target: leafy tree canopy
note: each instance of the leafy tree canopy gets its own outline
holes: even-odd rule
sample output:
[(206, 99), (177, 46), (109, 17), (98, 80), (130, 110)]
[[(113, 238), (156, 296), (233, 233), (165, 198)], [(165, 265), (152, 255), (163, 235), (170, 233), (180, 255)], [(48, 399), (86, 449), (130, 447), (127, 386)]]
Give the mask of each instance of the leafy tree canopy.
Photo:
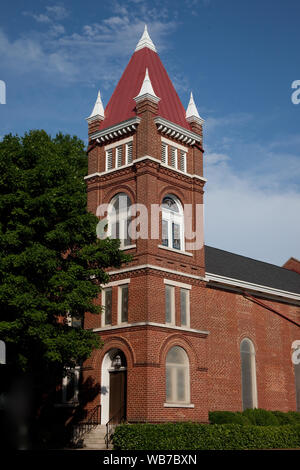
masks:
[(85, 312), (99, 313), (99, 309), (94, 302), (100, 291), (99, 285), (109, 280), (105, 268), (112, 266), (118, 267), (128, 259), (119, 249), (119, 240), (98, 240), (96, 234), (97, 218), (86, 210), (86, 186), (83, 178), (87, 171), (87, 159), (83, 142), (75, 137), (59, 134), (53, 139), (44, 131), (34, 130), (22, 136), (6, 135), (0, 145), (0, 336), (8, 345), (8, 361), (22, 371), (33, 371), (38, 367), (60, 366), (70, 365), (86, 358), (99, 343), (94, 333), (80, 328), (70, 328), (65, 321), (68, 314), (82, 320)]

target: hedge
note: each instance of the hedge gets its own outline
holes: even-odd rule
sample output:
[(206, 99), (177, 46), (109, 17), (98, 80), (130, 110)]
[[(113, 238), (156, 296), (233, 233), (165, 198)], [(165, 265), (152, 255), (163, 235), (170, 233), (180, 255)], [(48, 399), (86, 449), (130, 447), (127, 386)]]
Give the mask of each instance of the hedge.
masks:
[(292, 424), (300, 424), (300, 412), (290, 412), (270, 411), (262, 409), (248, 409), (242, 412), (217, 411), (209, 412), (209, 420), (211, 424), (228, 424), (230, 423), (235, 424), (248, 425), (250, 424), (258, 426), (278, 426)]
[(163, 424), (124, 424), (117, 427), (113, 437), (113, 442), (114, 450), (232, 450), (255, 449), (267, 449), (300, 448), (300, 425), (270, 426), (260, 426), (233, 424), (212, 425), (196, 423), (167, 423)]

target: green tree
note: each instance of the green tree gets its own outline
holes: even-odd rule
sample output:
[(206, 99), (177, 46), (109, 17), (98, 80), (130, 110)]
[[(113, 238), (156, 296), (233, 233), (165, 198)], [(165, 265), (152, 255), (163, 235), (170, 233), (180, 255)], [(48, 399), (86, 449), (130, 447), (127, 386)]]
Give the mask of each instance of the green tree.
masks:
[(64, 367), (73, 365), (87, 358), (94, 347), (100, 347), (100, 341), (93, 333), (82, 328), (70, 328), (65, 321), (68, 314), (77, 319), (83, 319), (85, 312), (100, 313), (95, 301), (99, 293), (101, 284), (108, 282), (108, 276), (104, 269), (111, 266), (118, 267), (129, 259), (119, 248), (119, 240), (98, 240), (96, 233), (97, 218), (87, 211), (86, 185), (83, 177), (87, 174), (87, 158), (83, 142), (75, 137), (59, 134), (53, 139), (44, 131), (35, 130), (27, 133), (23, 137), (7, 135), (0, 144), (0, 337), (8, 346), (7, 361), (14, 370), (33, 373), (38, 376), (61, 372)]

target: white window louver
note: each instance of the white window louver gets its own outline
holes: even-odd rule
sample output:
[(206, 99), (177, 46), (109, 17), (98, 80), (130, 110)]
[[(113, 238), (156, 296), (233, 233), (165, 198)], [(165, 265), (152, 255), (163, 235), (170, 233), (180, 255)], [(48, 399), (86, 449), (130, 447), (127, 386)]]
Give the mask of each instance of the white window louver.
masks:
[(128, 142), (130, 143), (126, 144), (126, 163), (128, 164), (132, 163), (132, 142)]
[(122, 166), (122, 146), (116, 148), (116, 167), (118, 167)]
[(163, 143), (162, 144), (162, 163), (167, 164), (168, 162), (168, 148), (167, 144)]
[(106, 170), (109, 170), (113, 168), (113, 149), (110, 149), (106, 151)]
[(180, 169), (182, 172), (186, 172), (186, 153), (182, 151), (180, 153)]
[(177, 149), (172, 147), (171, 150), (171, 160), (170, 164), (173, 168), (177, 168)]

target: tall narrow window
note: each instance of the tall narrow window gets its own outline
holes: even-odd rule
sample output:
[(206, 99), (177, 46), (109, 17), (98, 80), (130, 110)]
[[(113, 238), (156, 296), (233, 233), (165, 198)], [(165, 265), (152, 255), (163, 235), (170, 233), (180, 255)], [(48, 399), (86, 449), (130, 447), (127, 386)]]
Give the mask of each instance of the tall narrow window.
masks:
[(166, 285), (165, 288), (165, 317), (166, 323), (171, 324), (175, 324), (175, 290), (174, 286)]
[(118, 167), (122, 166), (122, 146), (120, 146), (116, 148), (116, 167)]
[(164, 246), (178, 250), (184, 250), (184, 222), (182, 206), (176, 197), (171, 195), (167, 195), (163, 200), (162, 205), (162, 242), (163, 246)]
[(241, 363), (242, 389), (242, 399), (243, 409), (253, 408), (257, 408), (257, 397), (256, 378), (255, 349), (253, 343), (248, 339), (246, 338), (242, 340), (240, 347)]
[(171, 157), (170, 166), (175, 167), (173, 168), (177, 168), (177, 149), (173, 147), (171, 147)]
[(189, 383), (190, 379), (189, 374), (189, 362), (188, 357), (184, 349), (178, 346), (175, 346), (169, 350), (166, 359), (166, 402), (176, 404), (188, 404), (190, 401), (190, 387)]
[(112, 321), (112, 288), (108, 288), (104, 289), (104, 325), (111, 325)]
[(180, 288), (180, 306), (181, 312), (180, 310), (181, 318), (181, 325), (184, 326), (189, 326), (189, 322), (190, 312), (189, 313), (190, 305), (189, 296), (190, 292), (188, 289)]
[(130, 222), (129, 209), (131, 202), (128, 196), (124, 193), (120, 193), (114, 197), (111, 202), (108, 217), (109, 222), (108, 227), (108, 233), (111, 238), (116, 238), (120, 239), (121, 243), (121, 248), (131, 245), (131, 242), (128, 231)]
[(66, 374), (63, 378), (62, 385), (62, 402), (66, 404), (67, 403), (74, 403), (78, 402), (79, 388), (80, 371), (80, 367), (76, 366), (75, 368), (66, 368)]
[(167, 164), (168, 164), (168, 145), (164, 143), (162, 143), (162, 163)]
[(124, 323), (128, 322), (128, 285), (123, 285), (119, 287), (119, 321), (120, 323)]
[(296, 403), (297, 411), (300, 412), (300, 344), (298, 344), (298, 341), (295, 341), (292, 346), (294, 350), (293, 355), (294, 370), (295, 378), (296, 398)]
[(126, 164), (128, 164), (132, 163), (132, 152), (133, 148), (132, 146), (132, 142), (130, 142), (126, 144)]
[(109, 170), (113, 168), (113, 149), (110, 149), (106, 151), (106, 170)]
[(182, 151), (180, 151), (180, 169), (182, 172), (186, 172), (187, 171), (186, 166), (186, 152)]

